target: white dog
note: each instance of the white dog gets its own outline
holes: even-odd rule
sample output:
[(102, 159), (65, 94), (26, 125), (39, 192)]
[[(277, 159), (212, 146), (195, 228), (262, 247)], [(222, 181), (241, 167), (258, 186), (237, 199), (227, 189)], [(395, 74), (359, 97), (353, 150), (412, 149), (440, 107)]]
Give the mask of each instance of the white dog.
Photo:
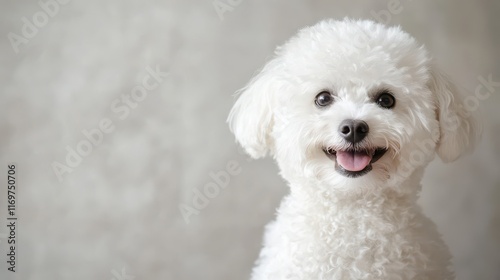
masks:
[(278, 163), (283, 177), (289, 182), (290, 194), (284, 198), (279, 208), (276, 220), (267, 226), (263, 248), (252, 274), (252, 279), (385, 279), (453, 279), (449, 252), (432, 222), (424, 216), (416, 202), (421, 188), (420, 181), (425, 167), (434, 157), (436, 152), (444, 162), (453, 161), (471, 147), (479, 136), (479, 128), (462, 103), (454, 85), (435, 69), (426, 50), (398, 27), (388, 27), (369, 21), (345, 20), (341, 21), (327, 20), (302, 30), (298, 34), (276, 50), (276, 55), (242, 91), (231, 112), (228, 120), (237, 140), (253, 158), (258, 158), (270, 153)]

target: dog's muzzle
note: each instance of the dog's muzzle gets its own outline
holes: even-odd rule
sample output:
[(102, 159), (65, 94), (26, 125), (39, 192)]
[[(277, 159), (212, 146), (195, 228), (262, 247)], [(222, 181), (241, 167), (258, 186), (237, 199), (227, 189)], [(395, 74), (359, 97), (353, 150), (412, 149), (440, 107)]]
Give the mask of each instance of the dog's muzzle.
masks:
[(332, 147), (323, 148), (324, 153), (331, 159), (335, 161), (336, 165), (336, 170), (340, 173), (348, 177), (358, 177), (363, 175), (372, 170), (372, 164), (379, 160), (386, 152), (387, 148), (367, 148), (359, 147), (360, 142), (369, 134), (369, 127), (367, 123), (361, 120), (345, 119), (339, 126), (339, 133), (346, 141), (352, 145), (352, 148), (342, 149), (337, 150)]

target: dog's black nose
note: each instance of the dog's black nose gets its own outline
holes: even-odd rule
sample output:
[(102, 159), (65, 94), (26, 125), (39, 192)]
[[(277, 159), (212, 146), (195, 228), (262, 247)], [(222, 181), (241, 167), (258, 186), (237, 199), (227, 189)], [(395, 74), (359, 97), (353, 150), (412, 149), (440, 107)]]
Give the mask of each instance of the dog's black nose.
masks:
[(339, 132), (342, 137), (349, 142), (354, 143), (360, 142), (361, 141), (365, 138), (369, 131), (369, 127), (367, 123), (363, 121), (359, 120), (345, 119), (347, 120), (342, 121), (339, 127)]

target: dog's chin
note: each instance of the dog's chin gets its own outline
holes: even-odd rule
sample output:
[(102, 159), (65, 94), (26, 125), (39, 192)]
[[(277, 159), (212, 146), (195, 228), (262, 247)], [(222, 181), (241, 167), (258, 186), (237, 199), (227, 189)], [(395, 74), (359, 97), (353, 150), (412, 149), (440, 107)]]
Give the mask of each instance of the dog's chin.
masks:
[(340, 174), (346, 177), (353, 178), (360, 177), (368, 173), (372, 170), (372, 164), (382, 158), (387, 151), (387, 149), (382, 147), (365, 149), (361, 148), (354, 149), (336, 150), (331, 147), (324, 147), (323, 151), (328, 158), (335, 162), (335, 170)]

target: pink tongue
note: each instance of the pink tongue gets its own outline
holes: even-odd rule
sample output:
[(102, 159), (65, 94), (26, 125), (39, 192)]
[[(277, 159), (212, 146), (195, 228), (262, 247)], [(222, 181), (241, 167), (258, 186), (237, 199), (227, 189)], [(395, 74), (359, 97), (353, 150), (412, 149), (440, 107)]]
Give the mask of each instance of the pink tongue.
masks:
[(337, 162), (345, 169), (349, 171), (360, 171), (364, 169), (370, 162), (372, 158), (372, 157), (363, 152), (343, 151), (337, 151), (336, 158), (337, 156)]

